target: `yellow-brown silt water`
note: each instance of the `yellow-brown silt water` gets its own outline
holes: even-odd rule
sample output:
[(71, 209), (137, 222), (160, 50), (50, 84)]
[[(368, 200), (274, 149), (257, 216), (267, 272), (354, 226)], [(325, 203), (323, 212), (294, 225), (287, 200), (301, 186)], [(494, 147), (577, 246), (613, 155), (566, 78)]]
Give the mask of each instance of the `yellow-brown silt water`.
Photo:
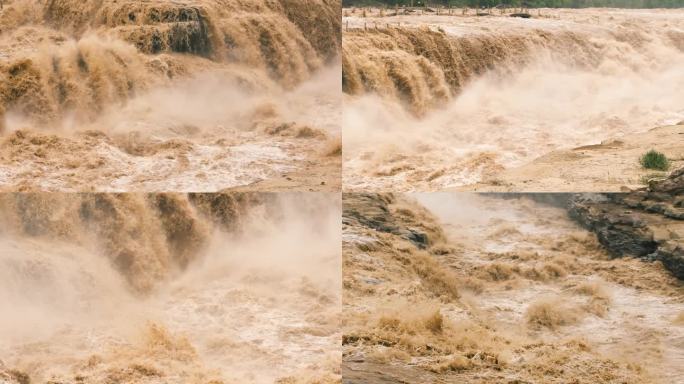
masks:
[[(684, 72), (679, 64), (684, 58), (684, 32), (681, 28), (684, 13), (677, 10), (617, 10), (613, 9), (541, 10), (530, 19), (513, 18), (499, 13), (480, 17), (457, 14), (415, 13), (394, 15), (394, 11), (345, 9), (343, 15), (342, 71), (343, 75), (344, 186), (347, 190), (424, 191), (463, 187), (486, 180), (494, 180), (502, 171), (522, 166), (547, 153), (612, 140), (619, 144), (619, 138), (684, 121)], [(544, 190), (558, 191), (580, 180), (554, 181), (549, 176)], [(638, 157), (619, 160), (638, 167)], [(679, 159), (683, 147), (668, 156)], [(639, 183), (623, 177), (622, 185)], [(566, 176), (559, 170), (555, 177), (559, 180)]]
[(331, 194), (151, 194), (0, 194), (0, 340), (0, 380), (11, 384), (69, 382), (96, 383), (274, 383), (339, 382), (340, 334), (338, 322), (340, 307), (339, 198)]
[(65, 191), (213, 191), (247, 185), (340, 159), (331, 149), (339, 142), (340, 100), (339, 67), (340, 34), (339, 3), (328, 1), (236, 1), (214, 0), (154, 1), (35, 1), (9, 0), (0, 13), (0, 122), (1, 132), (0, 182), (5, 190), (30, 189)]

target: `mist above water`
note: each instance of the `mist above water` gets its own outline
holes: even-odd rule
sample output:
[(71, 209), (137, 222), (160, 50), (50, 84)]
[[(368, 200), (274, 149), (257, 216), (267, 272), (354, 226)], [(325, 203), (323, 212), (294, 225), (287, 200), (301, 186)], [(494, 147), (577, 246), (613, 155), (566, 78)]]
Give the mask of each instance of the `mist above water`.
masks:
[[(269, 2), (199, 1), (170, 2), (56, 1), (45, 3), (16, 0), (7, 2), (0, 16), (5, 27), (0, 32), (0, 120), (4, 132), (1, 182), (7, 185), (22, 185), (54, 190), (92, 189), (101, 191), (136, 190), (150, 191), (215, 190), (249, 184), (299, 169), (312, 159), (324, 159), (329, 142), (339, 140), (339, 75), (334, 80), (329, 73), (338, 73), (339, 31), (338, 4), (322, 0), (304, 6), (296, 1)], [(61, 154), (77, 153), (78, 158)]]
[(0, 263), (3, 267), (0, 331), (3, 341), (1, 374), (10, 369), (28, 375), (32, 381), (69, 380), (76, 375), (89, 384), (110, 380), (187, 383), (208, 381), (270, 383), (278, 379), (334, 381), (339, 377), (339, 333), (337, 324), (340, 296), (340, 203), (331, 195), (232, 195), (27, 195), (2, 195), (3, 208)]
[[(343, 370), (351, 382), (380, 383), (409, 377), (412, 382), (491, 382), (510, 381), (563, 383), (575, 381), (584, 382), (667, 383), (680, 381), (684, 376), (681, 366), (684, 331), (678, 320), (684, 310), (682, 284), (661, 265), (627, 257), (612, 259), (593, 234), (571, 220), (561, 202), (568, 200), (565, 194), (495, 195), (460, 193), (423, 193), (404, 196), (347, 194), (344, 198), (345, 224), (343, 228), (345, 335)], [(378, 222), (390, 230), (376, 230)]]
[(345, 33), (343, 67), (346, 97), (344, 103), (345, 183), (350, 188), (373, 188), (406, 190), (443, 188), (475, 183), (504, 169), (519, 166), (553, 150), (591, 144), (647, 130), (657, 126), (675, 124), (684, 118), (683, 96), (684, 72), (680, 69), (682, 32), (674, 21), (684, 16), (680, 13), (620, 12), (598, 10), (564, 11), (559, 19), (515, 21), (500, 17), (482, 18), (400, 16), (403, 28), (349, 32)]

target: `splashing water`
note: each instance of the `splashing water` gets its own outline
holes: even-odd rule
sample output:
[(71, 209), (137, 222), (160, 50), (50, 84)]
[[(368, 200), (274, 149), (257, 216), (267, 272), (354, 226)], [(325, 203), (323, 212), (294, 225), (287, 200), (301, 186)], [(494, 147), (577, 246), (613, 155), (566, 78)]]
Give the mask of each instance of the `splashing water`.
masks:
[[(2, 339), (0, 377), (28, 377), (33, 382), (76, 380), (88, 383), (108, 381), (135, 381), (151, 383), (228, 382), (270, 383), (277, 380), (339, 382), (339, 247), (339, 203), (334, 195), (260, 194), (233, 194), (217, 195), (1, 195), (3, 210), (0, 240), (2, 272), (0, 335)], [(313, 232), (317, 236), (304, 241)]]
[[(345, 93), (343, 122), (345, 154), (344, 186), (350, 190), (370, 188), (377, 190), (433, 190), (473, 184), (507, 169), (517, 167), (554, 150), (592, 144), (651, 129), (656, 126), (676, 124), (684, 118), (684, 106), (680, 104), (684, 74), (681, 70), (683, 32), (677, 23), (684, 15), (678, 11), (568, 10), (543, 10), (546, 17), (524, 20), (507, 17), (403, 16), (381, 18), (361, 18), (346, 11), (349, 28), (343, 38), (343, 88)], [(380, 27), (363, 30), (363, 24), (377, 22)]]
[(165, 2), (69, 1), (32, 2), (8, 1), (0, 15), (0, 128), (6, 133), (0, 140), (4, 189), (92, 190), (101, 191), (135, 190), (146, 191), (190, 190), (211, 191), (251, 184), (317, 164), (335, 161), (325, 153), (330, 141), (339, 140), (339, 75), (338, 54), (340, 33), (327, 33), (339, 26), (339, 20), (332, 17), (339, 5), (329, 1), (311, 2), (305, 7), (297, 1), (268, 2), (200, 1)]

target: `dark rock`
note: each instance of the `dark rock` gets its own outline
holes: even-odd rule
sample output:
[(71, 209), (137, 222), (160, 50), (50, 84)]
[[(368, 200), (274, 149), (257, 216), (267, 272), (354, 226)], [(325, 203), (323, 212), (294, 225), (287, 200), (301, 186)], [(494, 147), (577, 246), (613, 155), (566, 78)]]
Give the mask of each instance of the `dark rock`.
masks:
[(431, 234), (430, 229), (426, 227), (422, 227), (420, 223), (407, 221), (401, 214), (392, 213), (390, 206), (396, 202), (395, 196), (391, 194), (373, 194), (354, 193), (354, 194), (344, 194), (343, 224), (353, 225), (358, 224), (378, 231), (397, 235), (409, 241), (419, 249), (428, 249), (439, 235)]
[(420, 232), (414, 229), (409, 229), (408, 233), (404, 237), (418, 247), (418, 248), (423, 249), (427, 248), (429, 245), (428, 235), (426, 233)]
[(652, 181), (650, 184), (648, 189), (652, 192), (663, 193), (670, 195), (680, 195), (684, 194), (684, 168), (682, 168), (672, 172), (667, 179), (663, 180)]
[[(399, 229), (396, 224), (392, 222), (392, 217), (389, 210), (388, 204), (392, 202), (393, 198), (391, 195), (365, 194), (350, 194), (344, 197), (349, 203), (344, 206), (343, 223), (350, 224), (355, 221), (362, 225), (376, 230), (381, 232), (396, 233)], [(351, 199), (355, 202), (351, 204)]]
[(684, 279), (684, 198), (684, 169), (673, 172), (666, 180), (651, 183), (648, 188), (623, 194), (592, 194), (576, 195), (569, 204), (569, 215), (586, 228), (596, 233), (599, 242), (615, 257), (629, 256), (641, 258), (646, 261), (661, 261), (665, 267), (680, 279)]
[(676, 244), (668, 242), (663, 245), (664, 246), (659, 247), (655, 254), (655, 259), (661, 261), (665, 267), (680, 279), (684, 279), (684, 249), (681, 244)]
[(585, 200), (579, 197), (570, 206), (569, 214), (587, 228), (596, 233), (600, 243), (605, 246), (612, 255), (619, 257), (627, 255), (636, 256), (644, 256), (654, 252), (657, 246), (653, 240), (653, 236), (644, 225), (640, 217), (636, 214), (625, 214), (621, 207), (611, 202), (604, 202), (593, 200)]

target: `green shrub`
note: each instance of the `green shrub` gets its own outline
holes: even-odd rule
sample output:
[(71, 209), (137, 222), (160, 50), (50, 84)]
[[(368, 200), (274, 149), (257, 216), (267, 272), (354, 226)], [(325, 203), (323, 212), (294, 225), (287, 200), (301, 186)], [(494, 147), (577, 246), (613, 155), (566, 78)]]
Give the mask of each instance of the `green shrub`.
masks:
[(664, 171), (668, 169), (670, 165), (669, 161), (666, 156), (662, 153), (658, 152), (654, 150), (650, 150), (640, 158), (640, 163), (644, 168), (648, 169), (652, 169)]

